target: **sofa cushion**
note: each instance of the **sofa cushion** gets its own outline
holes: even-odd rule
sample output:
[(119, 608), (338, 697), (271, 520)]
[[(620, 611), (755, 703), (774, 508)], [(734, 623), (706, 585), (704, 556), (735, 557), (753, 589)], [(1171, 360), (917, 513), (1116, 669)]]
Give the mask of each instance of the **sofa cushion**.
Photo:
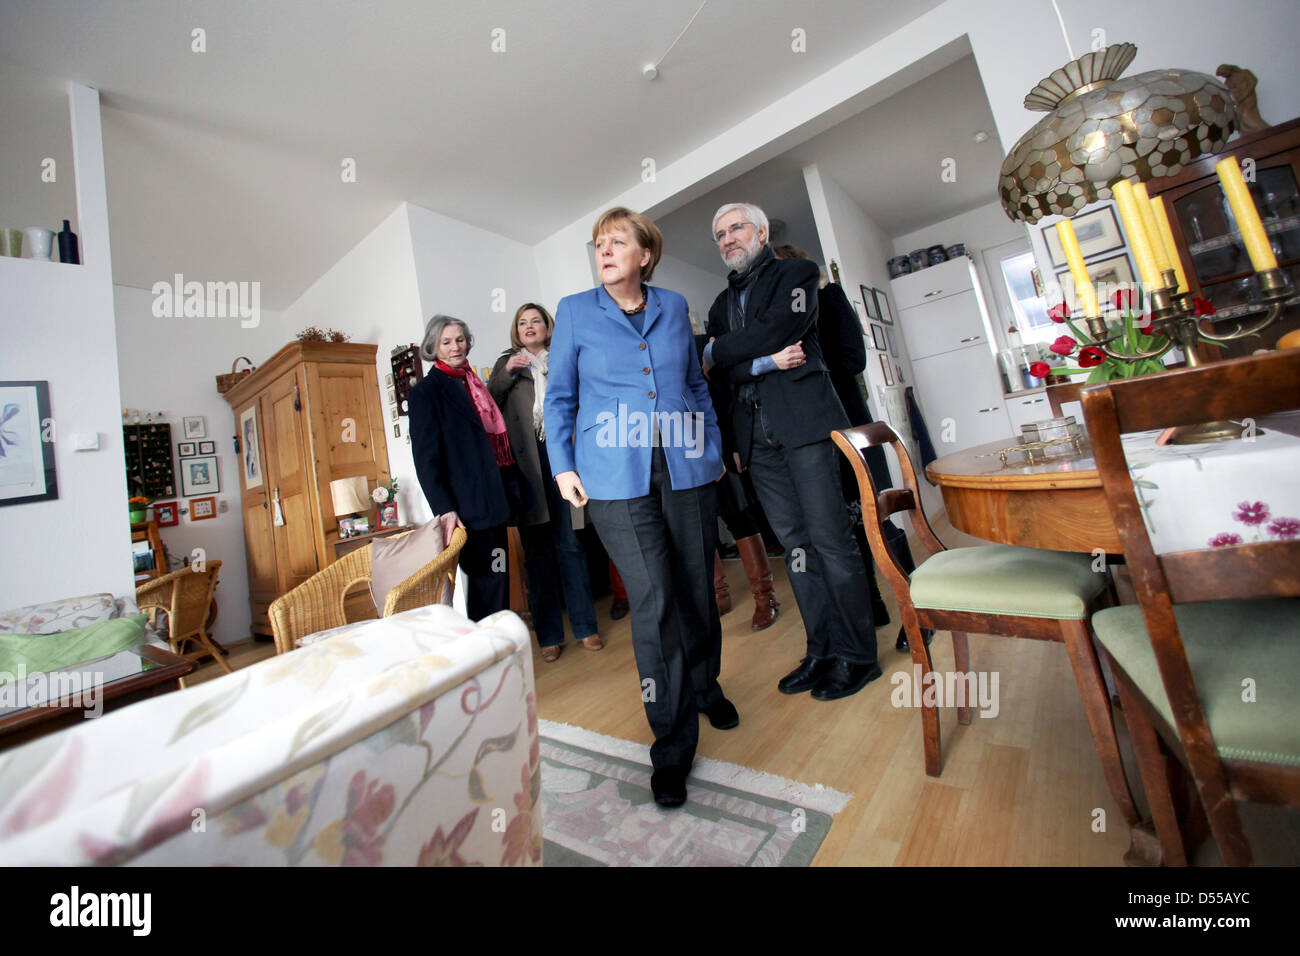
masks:
[(138, 614), (133, 616), (108, 620), (56, 634), (0, 634), (0, 685), (27, 675), (59, 669), (147, 643), (145, 615)]
[(1106, 575), (1092, 570), (1092, 555), (1001, 545), (988, 545), (948, 550), (932, 555), (911, 575), (910, 591), (914, 606), (921, 608), (1057, 619), (1083, 619), (1088, 603), (1106, 584)]
[[(394, 537), (373, 539), (371, 543), (371, 593), (377, 612), (382, 615), (386, 598), (390, 590), (433, 561), (446, 546), (439, 520), (432, 520), (410, 533)], [(442, 604), (451, 606), (451, 591), (444, 588)]]
[(112, 594), (99, 593), (35, 604), (0, 613), (0, 634), (17, 634), (48, 635), (87, 626), (114, 618), (120, 614)]

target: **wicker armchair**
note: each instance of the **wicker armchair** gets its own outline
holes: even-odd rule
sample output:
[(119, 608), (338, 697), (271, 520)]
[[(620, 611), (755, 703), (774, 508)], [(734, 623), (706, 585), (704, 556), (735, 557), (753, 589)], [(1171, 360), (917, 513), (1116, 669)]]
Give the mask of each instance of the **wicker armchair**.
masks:
[[(206, 625), (222, 562), (218, 560), (206, 561), (202, 571), (191, 567), (183, 568), (144, 583), (137, 588), (136, 597), (138, 608), (153, 620), (159, 608), (167, 613), (168, 640), (173, 652), (196, 660), (210, 654), (225, 672), (232, 673), (221, 650), (207, 633)], [(200, 646), (186, 654), (182, 648), (189, 641)], [(182, 678), (179, 683), (184, 686), (186, 681)]]
[[(278, 655), (291, 651), (302, 637), (348, 623), (345, 613), (345, 596), (354, 585), (371, 581), (371, 546), (368, 544), (349, 553), (277, 599), (270, 605), (269, 614)], [(381, 617), (387, 617), (399, 612), (436, 603), (442, 600), (444, 591), (449, 597), (454, 587), (458, 556), (468, 536), (463, 528), (456, 528), (449, 544), (428, 564), (393, 588), (387, 595)]]

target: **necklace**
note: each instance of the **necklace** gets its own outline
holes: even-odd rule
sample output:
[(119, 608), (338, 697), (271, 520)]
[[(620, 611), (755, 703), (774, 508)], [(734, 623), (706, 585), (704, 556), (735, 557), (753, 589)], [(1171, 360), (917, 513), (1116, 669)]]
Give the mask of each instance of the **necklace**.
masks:
[(647, 306), (647, 298), (644, 285), (642, 288), (642, 298), (640, 303), (635, 307), (631, 309), (620, 309), (624, 314), (629, 316), (637, 314), (644, 311)]

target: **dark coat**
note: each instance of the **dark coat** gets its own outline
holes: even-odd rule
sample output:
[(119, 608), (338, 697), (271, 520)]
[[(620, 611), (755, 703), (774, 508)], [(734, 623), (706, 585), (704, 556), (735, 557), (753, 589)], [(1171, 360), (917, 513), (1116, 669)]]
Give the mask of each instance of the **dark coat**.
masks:
[[(755, 381), (766, 419), (783, 446), (794, 448), (829, 439), (830, 431), (848, 426), (848, 418), (834, 391), (817, 334), (810, 334), (817, 324), (819, 269), (815, 263), (802, 259), (774, 259), (761, 268), (746, 297), (745, 327), (732, 332), (729, 312), (730, 290), (723, 290), (709, 310), (708, 335), (715, 338), (711, 355), (716, 368), (711, 375), (726, 374), (731, 384), (733, 398), (740, 383)], [(754, 379), (749, 372), (752, 359), (770, 355), (802, 340), (806, 363), (798, 368), (774, 371)], [(745, 466), (749, 464), (754, 409), (745, 402), (732, 401), (730, 418), (735, 445)]]
[(491, 443), (468, 394), (465, 383), (435, 368), (409, 392), (408, 401), (413, 458), (421, 488), (435, 516), (454, 511), (472, 532), (506, 524), (510, 517), (510, 504)]

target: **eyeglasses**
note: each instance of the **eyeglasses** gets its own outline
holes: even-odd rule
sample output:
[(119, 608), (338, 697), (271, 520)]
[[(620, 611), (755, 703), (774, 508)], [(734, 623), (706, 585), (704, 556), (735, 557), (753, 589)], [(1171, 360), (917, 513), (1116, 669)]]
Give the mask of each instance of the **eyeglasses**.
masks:
[(738, 221), (726, 229), (715, 232), (715, 240), (719, 245), (730, 235), (735, 235), (742, 231), (746, 226), (752, 226), (753, 222), (743, 221)]

